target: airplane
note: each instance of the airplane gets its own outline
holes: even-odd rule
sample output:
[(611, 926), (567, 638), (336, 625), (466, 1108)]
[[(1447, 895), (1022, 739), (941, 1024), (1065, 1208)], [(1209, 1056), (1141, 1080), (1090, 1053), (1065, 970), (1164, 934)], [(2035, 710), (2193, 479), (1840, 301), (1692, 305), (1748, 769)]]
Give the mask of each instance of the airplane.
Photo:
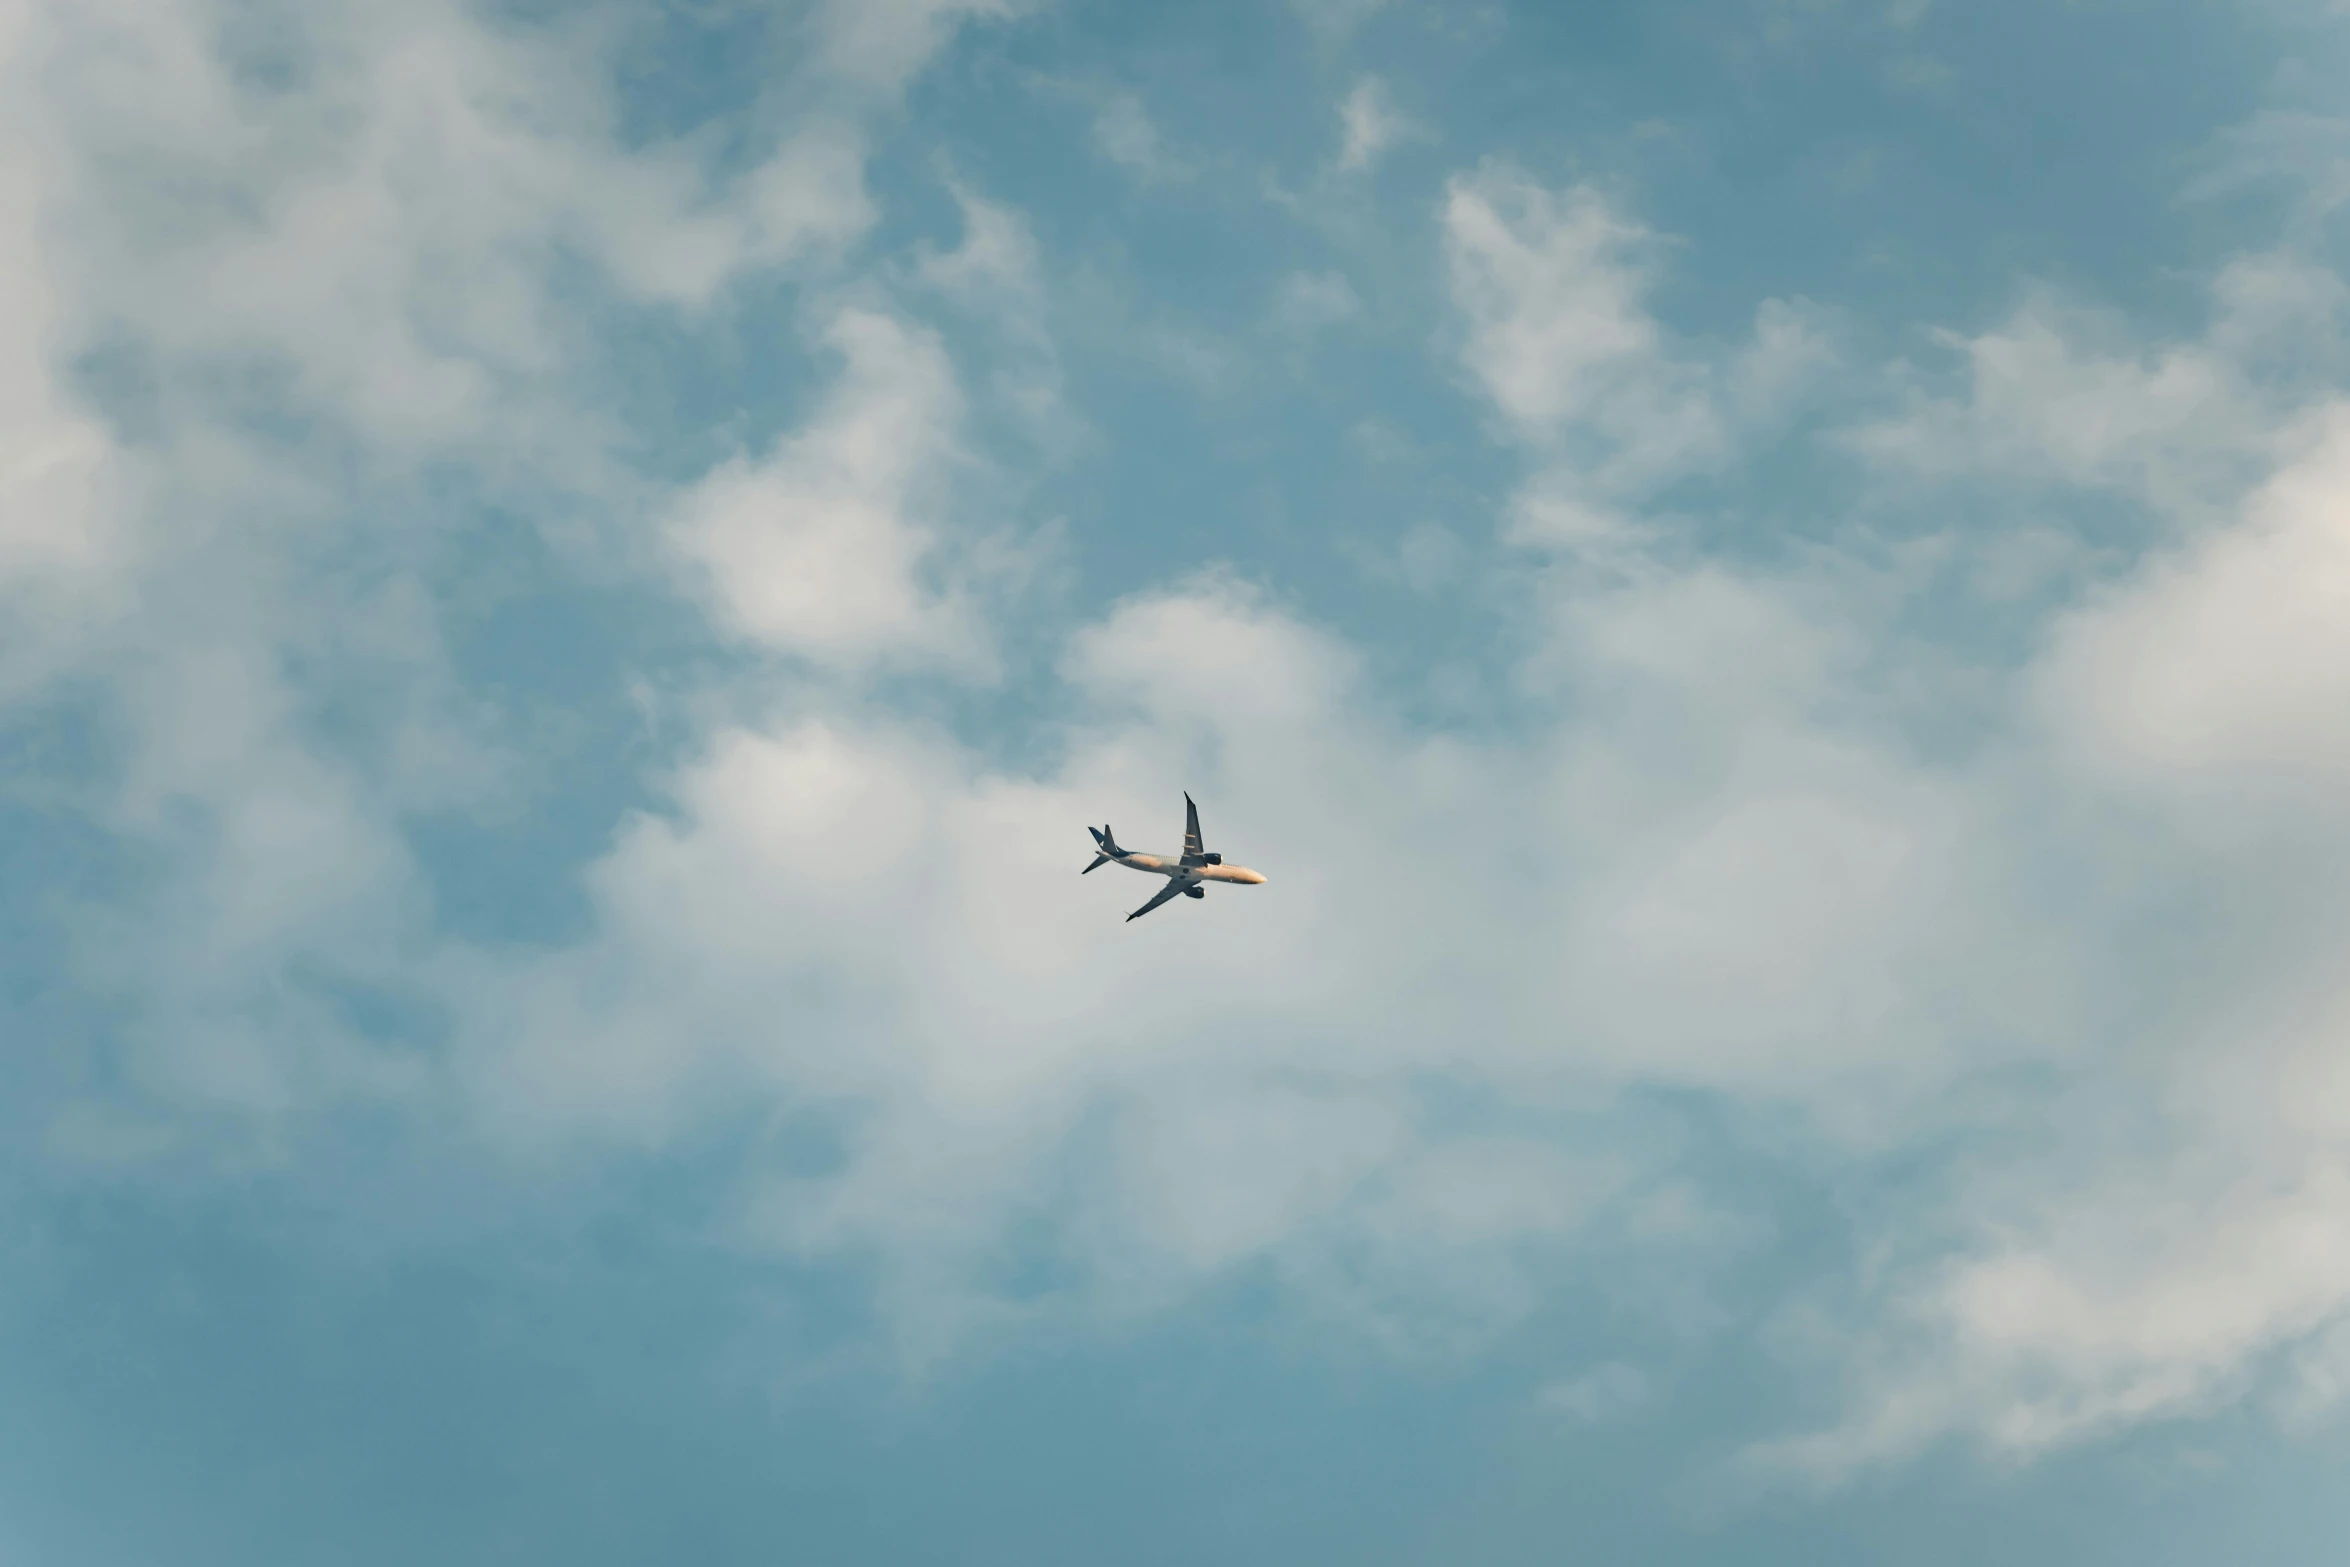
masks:
[(1131, 852), (1116, 844), (1112, 828), (1088, 829), (1098, 848), (1094, 859), (1080, 874), (1088, 874), (1106, 863), (1117, 863), (1128, 868), (1169, 878), (1167, 886), (1126, 918), (1128, 922), (1145, 915), (1179, 894), (1196, 899), (1204, 898), (1203, 881), (1259, 886), (1267, 880), (1262, 874), (1244, 867), (1223, 865), (1222, 855), (1203, 850), (1197, 806), (1186, 792), (1187, 821), (1183, 853), (1177, 858)]

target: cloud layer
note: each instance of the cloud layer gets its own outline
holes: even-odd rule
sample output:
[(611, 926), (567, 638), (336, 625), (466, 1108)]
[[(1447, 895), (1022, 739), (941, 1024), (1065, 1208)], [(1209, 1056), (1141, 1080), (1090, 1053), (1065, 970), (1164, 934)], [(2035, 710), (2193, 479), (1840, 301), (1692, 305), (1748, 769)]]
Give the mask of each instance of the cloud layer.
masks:
[[(1670, 325), (1678, 245), (1622, 186), (1470, 154), (1411, 210), (1430, 327), (1412, 351), (1485, 445), (1473, 604), (1486, 716), (1433, 722), (1370, 637), (1235, 549), (1089, 595), (1023, 485), (1087, 441), (1070, 384), (1117, 292), (974, 175), (930, 169), (954, 245), (897, 227), (871, 167), (926, 68), (1015, 8), (935, 3), (780, 12), (736, 40), (777, 63), (722, 114), (660, 125), (622, 85), (653, 24), (590, 8), (529, 22), (451, 5), (269, 12), (195, 1), (0, 14), (0, 607), (4, 721), (45, 757), (10, 784), (27, 829), (86, 849), (40, 887), (46, 940), (16, 1016), (68, 1020), (17, 1064), (12, 1164), (72, 1183), (316, 1181), (353, 1125), (383, 1126), (402, 1170), (455, 1143), (527, 1193), (753, 1128), (693, 1204), (711, 1248), (849, 1279), (858, 1348), (915, 1371), (1187, 1310), (1250, 1269), (1274, 1278), (1284, 1309), (1375, 1361), (1459, 1365), (1605, 1272), (1672, 1326), (1524, 1390), (1527, 1403), (1590, 1424), (1650, 1407), (1696, 1339), (1740, 1333), (1838, 1395), (1748, 1454), (1769, 1473), (1835, 1479), (1958, 1439), (2012, 1460), (2247, 1397), (2305, 1423), (2339, 1402), (2349, 1293), (2349, 904), (2350, 406), (2341, 400), (2344, 282), (2319, 244), (2232, 255), (2207, 270), (2197, 327), (2157, 329), (2045, 284), (1973, 330), (1903, 321), (1909, 353), (1791, 290), (1749, 291), (1730, 338)], [(1850, 1252), (1730, 1305), (1721, 1273), (1775, 1242), (1761, 1206), (1691, 1150), (1723, 1123), (1852, 1198)], [(590, 819), (543, 875), (571, 901), (552, 934), (464, 930), (440, 822), (497, 837), (567, 809)], [(1134, 878), (1077, 879), (1088, 821), (1149, 847), (1189, 788), (1218, 847), (1271, 877), (1127, 927)], [(789, 366), (789, 390), (648, 452), (643, 345), (722, 342)], [(1263, 274), (1286, 351), (1393, 329), (1393, 271), (1282, 254)], [(1793, 447), (1831, 471), (1806, 527), (1725, 543), (1704, 508)], [(1305, 162), (1364, 175), (1408, 132), (1376, 75), (1348, 73)], [(599, 652), (538, 666), (481, 628), (536, 596), (561, 602)], [(1109, 161), (1166, 184), (1160, 131), (1127, 94), (1093, 122)], [(1372, 7), (1320, 8), (1316, 48), (1383, 24)], [(609, 604), (670, 640), (598, 635)], [(1909, 1160), (1900, 1202), (1868, 1195)]]

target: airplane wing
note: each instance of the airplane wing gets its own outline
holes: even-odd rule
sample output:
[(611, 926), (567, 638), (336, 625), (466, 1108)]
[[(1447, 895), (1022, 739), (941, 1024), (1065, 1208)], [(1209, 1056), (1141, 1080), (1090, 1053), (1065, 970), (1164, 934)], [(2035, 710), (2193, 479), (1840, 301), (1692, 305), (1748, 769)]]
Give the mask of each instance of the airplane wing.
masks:
[(1188, 878), (1170, 877), (1166, 887), (1151, 899), (1127, 917), (1128, 923), (1148, 913), (1186, 890), (1189, 884)]
[(1196, 805), (1186, 791), (1187, 820), (1181, 862), (1188, 865), (1204, 863), (1205, 853)]

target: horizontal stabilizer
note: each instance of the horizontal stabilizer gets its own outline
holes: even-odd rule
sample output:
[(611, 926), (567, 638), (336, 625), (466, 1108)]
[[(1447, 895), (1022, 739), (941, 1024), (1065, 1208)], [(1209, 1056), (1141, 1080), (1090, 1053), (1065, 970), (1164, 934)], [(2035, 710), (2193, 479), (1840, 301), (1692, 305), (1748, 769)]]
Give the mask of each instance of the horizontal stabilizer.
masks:
[(1101, 865), (1109, 862), (1110, 857), (1104, 854), (1097, 854), (1093, 860), (1080, 874), (1088, 874)]

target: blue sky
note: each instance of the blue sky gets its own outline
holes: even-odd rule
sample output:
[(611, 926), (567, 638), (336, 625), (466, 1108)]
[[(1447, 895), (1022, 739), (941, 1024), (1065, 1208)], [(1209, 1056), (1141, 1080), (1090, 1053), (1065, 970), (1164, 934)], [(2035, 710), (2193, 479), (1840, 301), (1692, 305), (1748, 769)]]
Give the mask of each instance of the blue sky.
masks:
[[(2350, 21), (2338, 5), (1787, 0), (1575, 8), (1322, 0), (1148, 8), (953, 0), (652, 5), (36, 0), (0, 10), (0, 1557), (33, 1564), (490, 1562), (2323, 1563), (2350, 1529), (2350, 985), (2350, 395)], [(1271, 878), (1125, 924), (1134, 877), (1079, 878), (1088, 821), (1161, 847), (1189, 789), (1215, 846)]]

